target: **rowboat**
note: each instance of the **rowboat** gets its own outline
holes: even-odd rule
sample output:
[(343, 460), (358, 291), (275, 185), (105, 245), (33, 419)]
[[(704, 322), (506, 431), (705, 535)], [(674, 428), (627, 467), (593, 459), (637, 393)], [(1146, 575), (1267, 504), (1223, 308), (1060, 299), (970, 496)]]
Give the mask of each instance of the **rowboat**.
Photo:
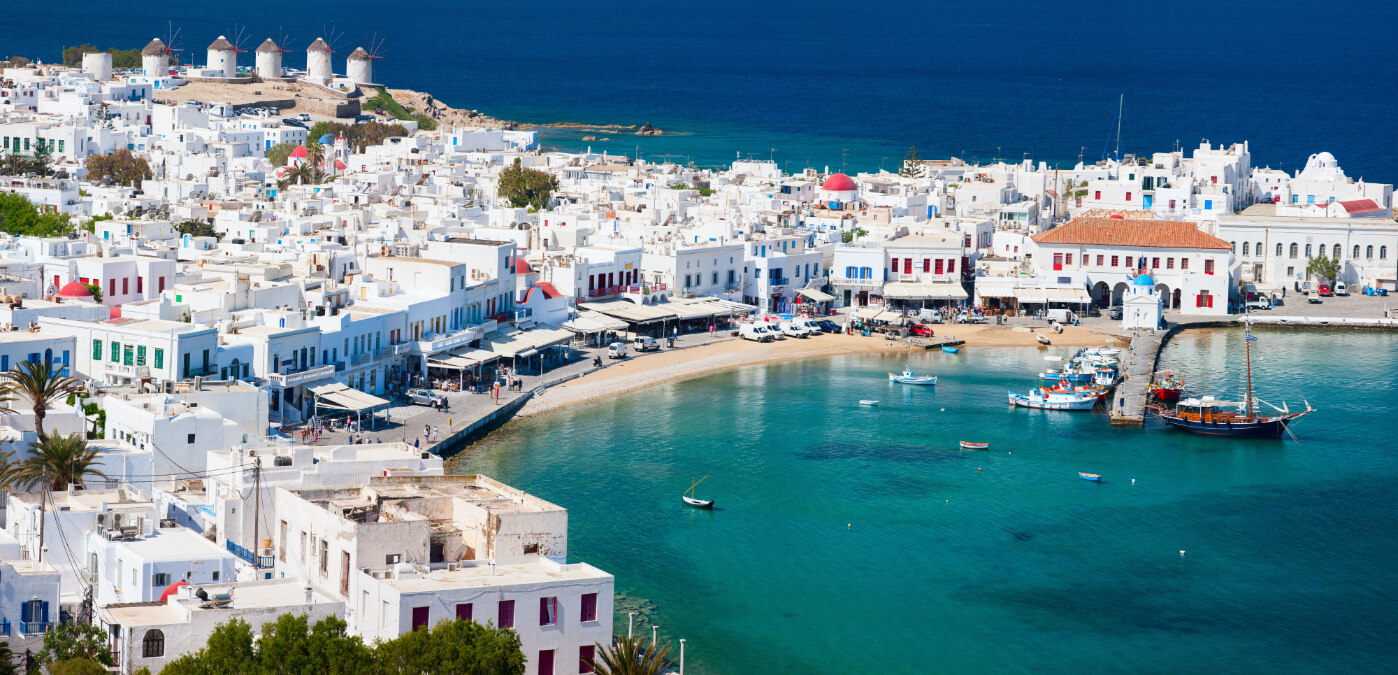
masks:
[(1091, 410), (1098, 402), (1097, 394), (1090, 393), (1079, 393), (1055, 392), (1041, 388), (1024, 394), (1013, 392), (1008, 392), (1009, 402), (1013, 405), (1023, 407), (1054, 410)]
[(1174, 401), (1179, 400), (1183, 386), (1183, 382), (1173, 377), (1167, 372), (1164, 378), (1157, 378), (1150, 384), (1149, 389), (1151, 396), (1161, 401)]
[(864, 406), (878, 406), (879, 402), (878, 400), (863, 399), (859, 401), (859, 405)]
[(1085, 480), (1092, 481), (1096, 482), (1101, 480), (1101, 475), (1099, 474), (1082, 472), (1078, 472), (1079, 477)]
[(959, 352), (959, 348), (950, 346), (943, 345), (941, 348), (944, 353), (954, 354)]
[(906, 366), (901, 375), (892, 373), (888, 374), (890, 382), (914, 385), (935, 385), (937, 381), (937, 376), (917, 376), (911, 371), (910, 367)]
[(988, 450), (990, 443), (980, 443), (960, 441), (960, 448), (964, 450)]
[(1049, 339), (1045, 336), (1041, 334), (1036, 334), (1036, 338), (1040, 345), (1048, 346), (1052, 344)]
[(708, 477), (707, 475), (697, 481), (694, 481), (690, 487), (682, 496), (683, 502), (689, 506), (700, 509), (711, 510), (714, 505), (714, 500), (702, 500), (693, 495), (696, 486)]

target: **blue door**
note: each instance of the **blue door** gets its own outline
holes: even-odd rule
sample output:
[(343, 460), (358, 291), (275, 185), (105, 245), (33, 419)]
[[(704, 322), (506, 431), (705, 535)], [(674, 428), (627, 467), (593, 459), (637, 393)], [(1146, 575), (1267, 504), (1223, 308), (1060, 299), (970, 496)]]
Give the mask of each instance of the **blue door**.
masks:
[(1143, 205), (1144, 209), (1149, 210), (1153, 207), (1153, 195), (1143, 195)]

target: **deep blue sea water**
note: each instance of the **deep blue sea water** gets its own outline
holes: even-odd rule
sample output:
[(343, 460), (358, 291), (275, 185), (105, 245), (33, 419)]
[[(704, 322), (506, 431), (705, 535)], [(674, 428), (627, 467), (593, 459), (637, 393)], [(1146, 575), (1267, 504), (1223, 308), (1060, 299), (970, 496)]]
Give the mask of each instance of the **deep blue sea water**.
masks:
[(385, 58), (375, 63), (377, 78), (388, 85), (429, 91), (452, 105), (477, 109), (497, 117), (539, 122), (646, 123), (683, 134), (653, 138), (614, 136), (613, 142), (582, 144), (578, 134), (551, 134), (547, 143), (568, 149), (592, 148), (713, 165), (743, 156), (774, 157), (791, 171), (808, 166), (865, 170), (896, 167), (910, 144), (927, 157), (1033, 159), (1070, 166), (1080, 155), (1097, 160), (1111, 135), (1119, 94), (1125, 94), (1121, 152), (1153, 152), (1211, 142), (1251, 141), (1255, 164), (1296, 170), (1312, 152), (1332, 151), (1352, 177), (1397, 181), (1390, 150), (1398, 136), (1390, 114), (1398, 105), (1398, 89), (1389, 85), (1398, 67), (1392, 36), (1398, 5), (1390, 0), (1238, 0), (1226, 3), (1004, 0), (981, 2), (928, 2), (924, 0), (763, 2), (716, 0), (702, 3), (420, 0), (406, 3), (353, 0), (247, 0), (236, 2), (54, 0), (5, 3), (0, 19), (0, 53), (57, 59), (63, 46), (92, 41), (102, 46), (140, 47), (173, 24), (182, 29), (181, 45), (201, 64), (210, 41), (244, 26), (249, 51), (268, 36), (290, 35), (287, 65), (304, 66), (304, 49), (316, 36), (338, 34), (336, 64), (358, 45), (382, 39)]
[[(1100, 414), (1009, 409), (1004, 392), (1025, 387), (1044, 362), (1038, 349), (976, 349), (920, 356), (913, 367), (942, 377), (935, 389), (891, 386), (884, 374), (904, 363), (893, 356), (853, 356), (749, 368), (660, 387), (507, 425), (451, 463), (455, 471), (487, 473), (570, 509), (570, 559), (588, 561), (617, 576), (617, 631), (625, 632), (628, 609), (640, 608), (639, 631), (658, 624), (663, 639), (688, 639), (687, 667), (697, 673), (1154, 672), (1389, 672), (1398, 650), (1390, 634), (1398, 619), (1398, 458), (1392, 440), (1398, 430), (1398, 335), (1260, 330), (1254, 363), (1258, 397), (1276, 404), (1309, 401), (1320, 410), (1296, 425), (1299, 443), (1198, 438), (1152, 423), (1145, 429), (1112, 428)], [(1169, 345), (1162, 359), (1198, 391), (1236, 397), (1241, 387), (1242, 334), (1235, 330), (1185, 332)], [(713, 513), (689, 510), (678, 499), (693, 478), (708, 474), (699, 496), (718, 500)], [(989, 452), (961, 452), (958, 440), (991, 442)], [(1080, 480), (1078, 470), (1103, 474), (1101, 484)], [(876, 410), (857, 406), (862, 397), (882, 400)]]

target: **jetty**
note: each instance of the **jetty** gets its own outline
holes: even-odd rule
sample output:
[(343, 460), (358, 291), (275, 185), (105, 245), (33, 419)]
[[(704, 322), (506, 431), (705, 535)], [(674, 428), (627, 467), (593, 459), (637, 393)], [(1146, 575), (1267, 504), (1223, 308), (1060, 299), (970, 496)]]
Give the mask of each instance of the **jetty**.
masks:
[(1149, 394), (1149, 386), (1153, 377), (1159, 349), (1170, 332), (1162, 331), (1153, 331), (1147, 334), (1139, 334), (1132, 339), (1127, 355), (1122, 364), (1123, 381), (1116, 387), (1110, 411), (1110, 424), (1117, 426), (1143, 426)]

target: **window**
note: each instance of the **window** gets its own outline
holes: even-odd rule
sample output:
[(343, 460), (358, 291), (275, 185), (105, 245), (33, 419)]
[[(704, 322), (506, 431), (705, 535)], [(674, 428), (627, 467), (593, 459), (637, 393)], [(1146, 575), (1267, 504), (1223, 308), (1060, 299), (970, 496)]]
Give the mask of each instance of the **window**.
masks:
[(1196, 297), (1196, 307), (1201, 308), (1211, 308), (1213, 305), (1213, 298), (1209, 291), (1201, 291)]
[(162, 657), (164, 653), (164, 636), (162, 631), (158, 629), (149, 629), (144, 635), (142, 643), (142, 650), (143, 658), (153, 658)]
[(936, 266), (935, 273), (939, 275), (944, 273), (944, 262), (941, 258), (936, 261)]
[(163, 368), (163, 362), (164, 350), (161, 348), (154, 348), (154, 358), (153, 360), (155, 368)]
[(1130, 192), (1126, 192), (1125, 196), (1125, 200), (1129, 202), (1132, 201), (1132, 193)]
[(171, 583), (170, 574), (166, 573), (155, 573), (152, 577), (152, 586), (155, 588), (163, 589)]
[(1151, 269), (1159, 269), (1160, 265), (1160, 258), (1154, 256), (1151, 260)]
[(1249, 242), (1243, 242), (1242, 255), (1245, 256), (1250, 256), (1250, 246)]
[(473, 612), (473, 603), (457, 603), (455, 607), (455, 615), (457, 620), (464, 621), (471, 621)]
[(1061, 270), (1063, 262), (1063, 254), (1059, 253), (1055, 253), (1053, 256), (1053, 270)]
[(110, 358), (111, 362), (116, 363), (120, 362), (121, 351), (121, 347), (120, 343), (114, 341), (111, 343)]
[(137, 293), (143, 293), (143, 281), (144, 277), (139, 277), (138, 275), (137, 280)]
[(904, 274), (912, 274), (912, 264), (913, 262), (911, 258), (909, 258), (904, 260)]
[(1371, 259), (1374, 257), (1374, 246), (1370, 245), (1366, 247), (1366, 258)]
[(899, 268), (899, 258), (892, 258), (891, 263), (891, 269), (896, 273)]
[(425, 606), (412, 608), (411, 625), (411, 629), (414, 631), (427, 629), (430, 615), (430, 608)]
[(1341, 257), (1341, 247), (1339, 244), (1335, 244), (1332, 248), (1333, 253), (1331, 257), (1338, 261)]
[(129, 366), (134, 364), (134, 350), (133, 346), (128, 344), (124, 346), (123, 357), (123, 364)]
[(579, 667), (579, 673), (585, 674), (594, 672), (593, 665), (593, 661), (595, 658), (595, 645), (584, 645), (579, 647), (579, 656), (580, 660)]
[(323, 539), (320, 541), (319, 552), (319, 571), (322, 576), (328, 576), (328, 542)]
[[(92, 345), (92, 358), (95, 360), (100, 360), (102, 355), (102, 340), (93, 340)], [(1356, 248), (1356, 254), (1357, 252), (1357, 246)]]
[(1104, 261), (1105, 255), (1099, 254), (1096, 260), (1096, 267), (1100, 267), (1104, 266)]
[(129, 278), (122, 278), (122, 294), (129, 294)]
[(540, 650), (538, 661), (538, 675), (553, 675), (554, 671), (554, 650)]
[(1385, 246), (1380, 246), (1379, 253), (1379, 259), (1382, 260), (1386, 259), (1387, 247)]
[(1280, 258), (1283, 254), (1283, 244), (1279, 243), (1276, 246), (1276, 251), (1275, 255)]
[(1073, 254), (1069, 253), (1064, 255), (1064, 264), (1070, 266), (1072, 265), (1073, 261)]
[(1181, 270), (1188, 270), (1189, 266), (1189, 260), (1186, 256), (1186, 258), (1181, 258)]
[(1206, 275), (1210, 275), (1214, 274), (1214, 259), (1205, 259), (1204, 264), (1204, 270)]
[(1352, 258), (1360, 258), (1360, 246), (1355, 244), (1353, 251)]
[(1230, 241), (1230, 252), (1234, 254), (1238, 253), (1237, 252), (1236, 242)]
[(947, 261), (947, 273), (950, 274), (954, 273), (956, 270), (955, 266), (956, 264), (955, 258)]
[(1308, 259), (1312, 258), (1312, 244), (1307, 244), (1305, 248), (1305, 257)]
[(1101, 200), (1101, 194), (1100, 190), (1096, 190), (1098, 191), (1094, 191), (1094, 199), (1097, 200)]
[(581, 602), (580, 621), (585, 622), (597, 621), (597, 593), (586, 593), (581, 596)]
[(1296, 243), (1292, 243), (1289, 250), (1289, 257), (1292, 259), (1297, 259), (1299, 255), (1299, 245)]
[(1133, 256), (1125, 256), (1125, 266), (1129, 268), (1133, 267)]
[(1119, 266), (1120, 257), (1114, 254), (1111, 258), (1111, 267), (1115, 267)]
[[(924, 258), (923, 263), (923, 272), (926, 273), (930, 272), (931, 260), (927, 258)], [(940, 260), (939, 265), (940, 267)]]
[(539, 618), (539, 626), (551, 626), (557, 624), (557, 597), (540, 597)]
[(136, 352), (136, 366), (145, 366), (147, 361), (146, 357), (147, 353), (147, 348), (144, 346), (138, 346)]
[(499, 603), (498, 607), (497, 626), (501, 628), (514, 628), (514, 610), (515, 600), (504, 600)]
[(1212, 200), (1205, 200), (1204, 210), (1212, 210)]
[(109, 279), (109, 289), (108, 296), (116, 296), (116, 279)]
[(1166, 262), (1167, 266), (1166, 269), (1174, 269), (1174, 257), (1169, 257)]

